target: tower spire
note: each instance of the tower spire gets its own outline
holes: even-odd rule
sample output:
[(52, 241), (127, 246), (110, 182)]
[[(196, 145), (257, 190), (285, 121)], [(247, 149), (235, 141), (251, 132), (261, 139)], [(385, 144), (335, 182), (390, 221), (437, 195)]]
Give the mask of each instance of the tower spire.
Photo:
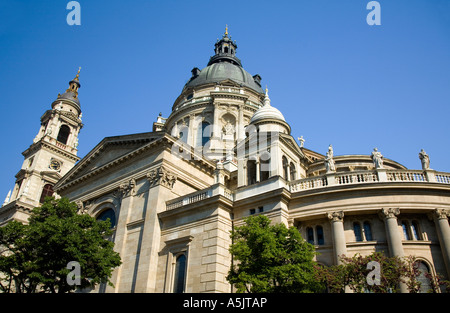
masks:
[(69, 82), (69, 88), (65, 91), (67, 92), (71, 92), (74, 94), (74, 98), (77, 98), (78, 96), (78, 90), (81, 86), (81, 84), (79, 82), (79, 76), (81, 69), (81, 67), (79, 67), (78, 71), (74, 79)]
[(75, 78), (72, 80), (76, 81), (74, 80), (79, 81), (79, 76), (81, 69), (81, 67), (79, 67), (78, 71)]
[(266, 84), (265, 92), (265, 96), (263, 102), (263, 106), (270, 106), (270, 98), (269, 98), (267, 85)]
[(228, 36), (228, 25), (226, 24), (225, 32), (225, 36)]

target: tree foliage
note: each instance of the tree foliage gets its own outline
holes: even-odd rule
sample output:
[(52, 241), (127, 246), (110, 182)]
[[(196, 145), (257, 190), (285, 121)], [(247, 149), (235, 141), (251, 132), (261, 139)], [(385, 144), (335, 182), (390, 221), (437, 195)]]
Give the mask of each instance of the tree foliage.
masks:
[[(94, 218), (86, 214), (77, 214), (77, 206), (65, 198), (59, 199), (47, 198), (42, 206), (33, 209), (27, 225), (13, 220), (5, 226), (0, 228), (0, 292), (25, 292), (29, 293), (40, 292), (70, 292), (80, 288), (92, 287), (100, 283), (108, 283), (112, 285), (109, 279), (112, 274), (113, 269), (121, 264), (120, 255), (113, 251), (113, 242), (106, 239), (112, 235), (109, 221), (98, 221)], [(66, 267), (71, 260), (80, 263), (80, 285), (75, 285), (67, 283), (67, 276), (72, 269)]]
[[(375, 293), (393, 293), (400, 292), (400, 283), (405, 284), (409, 293), (420, 293), (421, 283), (418, 279), (420, 273), (418, 267), (419, 263), (414, 256), (401, 257), (388, 257), (381, 252), (373, 252), (372, 254), (365, 256), (358, 254), (353, 255), (352, 257), (340, 256), (341, 264), (328, 267), (320, 266), (317, 267), (317, 279), (323, 282), (331, 293), (343, 293), (346, 287), (356, 293), (368, 292)], [(438, 288), (448, 286), (448, 281), (443, 280), (440, 276), (434, 277), (427, 275), (432, 287), (429, 292), (437, 292)], [(380, 271), (378, 283), (369, 282), (367, 278), (371, 275), (373, 268), (366, 266), (372, 261), (378, 262)], [(448, 292), (450, 289), (446, 288), (441, 288)]]
[(237, 292), (249, 292), (254, 293), (273, 292), (317, 292), (323, 289), (323, 284), (317, 281), (315, 263), (313, 259), (315, 255), (314, 246), (306, 242), (295, 227), (288, 228), (283, 224), (271, 225), (270, 219), (260, 214), (260, 216), (250, 217), (245, 220), (245, 225), (235, 228), (231, 235), (233, 243), (230, 248), (230, 252), (233, 258), (233, 263), (226, 279), (237, 288)]
[[(330, 292), (335, 293), (344, 292), (346, 286), (355, 293), (365, 292), (382, 293), (397, 292), (399, 287), (399, 282), (405, 282), (405, 278), (409, 270), (407, 264), (400, 257), (386, 257), (383, 253), (375, 252), (367, 256), (361, 256), (360, 254), (356, 254), (351, 257), (340, 256), (341, 264), (328, 267), (322, 267), (319, 271), (319, 279), (325, 282)], [(377, 261), (380, 267), (379, 283), (374, 284), (369, 284), (367, 278), (374, 269), (366, 266), (372, 261)]]

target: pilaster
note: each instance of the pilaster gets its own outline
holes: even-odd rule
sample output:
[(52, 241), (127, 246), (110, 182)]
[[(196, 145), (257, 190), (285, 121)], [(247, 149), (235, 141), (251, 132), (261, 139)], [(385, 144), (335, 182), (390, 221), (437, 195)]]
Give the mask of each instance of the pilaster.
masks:
[(143, 224), (142, 242), (140, 244), (138, 266), (135, 285), (134, 292), (155, 292), (156, 286), (157, 269), (160, 246), (161, 229), (158, 217), (158, 213), (165, 210), (165, 202), (173, 197), (172, 192), (173, 186), (178, 177), (168, 169), (163, 166), (159, 168), (151, 171), (146, 175), (149, 182), (149, 188), (145, 214)]

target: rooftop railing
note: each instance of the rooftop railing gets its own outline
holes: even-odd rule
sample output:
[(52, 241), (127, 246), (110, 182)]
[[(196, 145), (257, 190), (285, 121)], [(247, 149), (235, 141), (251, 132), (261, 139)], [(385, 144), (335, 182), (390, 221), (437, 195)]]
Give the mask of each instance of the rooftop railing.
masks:
[(336, 185), (359, 184), (366, 183), (389, 182), (409, 182), (420, 183), (427, 182), (445, 184), (450, 184), (450, 173), (437, 172), (433, 170), (399, 170), (377, 169), (376, 170), (341, 173), (331, 173), (320, 176), (301, 179), (289, 182), (289, 190), (292, 192), (297, 192), (310, 189)]
[[(319, 176), (300, 179), (287, 183), (287, 187), (290, 192), (299, 192), (319, 188), (324, 188), (332, 186), (356, 184), (401, 182), (424, 183), (428, 182), (442, 184), (450, 184), (450, 173), (438, 172), (431, 170), (401, 170), (375, 169), (377, 170), (360, 171), (341, 173), (331, 173)], [(188, 194), (166, 202), (166, 210), (172, 210), (190, 204), (198, 202), (217, 195), (221, 195), (232, 201), (241, 199), (253, 194), (251, 185), (245, 188), (246, 192), (242, 190), (238, 193), (227, 188), (221, 184), (215, 184), (208, 188)], [(256, 184), (254, 188), (266, 188), (262, 191), (281, 187), (273, 181), (272, 184), (262, 187)]]
[(166, 210), (170, 210), (174, 209), (206, 199), (217, 195), (221, 195), (230, 200), (234, 201), (234, 196), (233, 192), (224, 186), (220, 184), (215, 184), (208, 188), (191, 193), (186, 195), (166, 202)]

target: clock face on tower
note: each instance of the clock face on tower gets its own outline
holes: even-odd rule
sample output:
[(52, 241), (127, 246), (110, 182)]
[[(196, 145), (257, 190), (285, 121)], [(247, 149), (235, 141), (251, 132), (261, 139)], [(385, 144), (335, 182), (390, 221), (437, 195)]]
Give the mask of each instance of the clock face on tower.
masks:
[(52, 160), (50, 164), (50, 168), (57, 171), (59, 170), (61, 166), (60, 162), (56, 160)]

